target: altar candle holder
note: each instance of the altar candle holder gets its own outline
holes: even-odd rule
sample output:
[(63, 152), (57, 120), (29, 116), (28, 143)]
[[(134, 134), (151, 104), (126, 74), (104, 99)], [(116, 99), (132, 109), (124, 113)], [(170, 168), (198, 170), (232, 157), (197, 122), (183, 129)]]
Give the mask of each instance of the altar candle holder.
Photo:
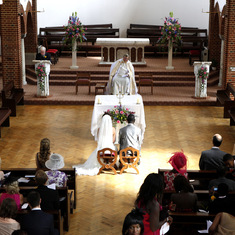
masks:
[(119, 104), (121, 105), (121, 99), (125, 98), (124, 97), (124, 93), (123, 95), (121, 92), (120, 90), (118, 94), (116, 94), (116, 96), (119, 100)]

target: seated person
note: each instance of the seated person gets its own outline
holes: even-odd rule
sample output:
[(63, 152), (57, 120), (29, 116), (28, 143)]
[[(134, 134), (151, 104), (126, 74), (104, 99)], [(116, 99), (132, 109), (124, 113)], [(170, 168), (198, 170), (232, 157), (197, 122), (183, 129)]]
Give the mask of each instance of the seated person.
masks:
[(129, 55), (125, 54), (122, 59), (120, 59), (113, 63), (110, 70), (109, 81), (107, 85), (107, 90), (108, 94), (112, 94), (114, 95), (119, 94), (119, 92), (122, 94), (128, 94), (132, 95), (137, 94), (137, 89), (135, 79), (134, 68), (132, 64), (128, 59), (129, 59)]
[(223, 161), (226, 166), (226, 167), (234, 169), (235, 167), (235, 156), (233, 156), (230, 154), (225, 154), (223, 158)]
[(45, 167), (46, 169), (45, 162), (50, 159), (49, 158), (51, 154), (50, 147), (50, 140), (47, 138), (43, 138), (40, 143), (40, 153), (39, 151), (36, 155), (36, 161), (37, 169), (45, 169)]
[(209, 190), (211, 190), (213, 186), (214, 187), (218, 187), (219, 184), (224, 183), (228, 185), (229, 191), (235, 191), (235, 181), (231, 180), (232, 179), (228, 179), (224, 176), (226, 176), (226, 168), (227, 167), (223, 166), (221, 167), (217, 170), (217, 172), (218, 178), (216, 179), (211, 180), (209, 183)]
[(144, 233), (143, 215), (144, 214), (140, 209), (136, 208), (137, 209), (133, 209), (125, 218), (123, 225), (122, 231), (122, 235), (143, 235)]
[(37, 185), (38, 183), (38, 189), (37, 187), (36, 191), (39, 192), (41, 200), (41, 209), (44, 211), (54, 210), (58, 210), (60, 205), (59, 202), (59, 195), (57, 190), (55, 190), (51, 189), (46, 186), (46, 181), (47, 183), (48, 178), (46, 174), (43, 170), (38, 170), (36, 173), (35, 178)]
[(40, 54), (39, 52), (36, 56), (36, 60), (47, 60), (51, 61), (51, 55), (50, 54), (46, 52), (46, 48), (42, 46), (40, 48)]
[(141, 133), (141, 129), (134, 125), (135, 121), (135, 117), (133, 114), (129, 114), (129, 115), (127, 118), (128, 125), (120, 129), (119, 134), (119, 138), (120, 150), (124, 149), (128, 147), (132, 147), (140, 151), (141, 149), (142, 137)]
[(40, 207), (40, 201), (41, 201), (39, 193), (35, 191), (31, 191), (28, 195), (27, 197), (27, 201), (29, 204), (31, 211), (31, 212), (23, 216), (22, 220), (21, 221), (21, 229), (26, 231), (28, 235), (50, 235), (59, 234), (57, 230), (54, 229), (54, 220), (53, 215), (43, 212)]
[(218, 134), (215, 134), (213, 137), (212, 141), (213, 143), (213, 147), (209, 150), (203, 151), (200, 158), (199, 163), (200, 170), (216, 170), (225, 164), (223, 162), (223, 157), (226, 153), (220, 150), (219, 148), (222, 142), (222, 136)]
[(19, 190), (18, 180), (17, 182), (16, 178), (12, 177), (9, 176), (5, 181), (5, 188), (6, 192), (0, 194), (0, 205), (1, 205), (4, 199), (7, 198), (13, 198), (11, 199), (15, 200), (18, 210), (21, 210), (21, 205), (23, 202), (23, 195), (19, 193), (20, 189)]
[(48, 178), (47, 185), (49, 185), (55, 183), (57, 187), (66, 187), (67, 183), (67, 175), (63, 172), (62, 172), (58, 170), (64, 167), (64, 157), (58, 154), (52, 154), (50, 157), (50, 159), (46, 161), (45, 166), (51, 170), (44, 172), (46, 173)]
[(217, 191), (215, 191), (216, 199), (215, 197), (214, 201), (210, 202), (209, 207), (209, 213), (214, 214), (216, 214), (220, 212), (226, 212), (235, 215), (235, 203), (234, 199), (230, 198), (228, 195), (228, 188), (227, 184), (222, 183), (218, 185)]
[(0, 234), (3, 235), (11, 235), (13, 231), (20, 229), (20, 227), (19, 223), (15, 220), (12, 218), (15, 218), (17, 211), (17, 206), (15, 200), (11, 198), (7, 198), (3, 200), (0, 209)]
[(234, 235), (235, 233), (235, 217), (227, 213), (223, 212), (219, 213), (218, 213), (214, 219), (213, 223), (209, 229), (209, 234), (212, 235)]
[(171, 197), (171, 203), (169, 207), (171, 210), (181, 212), (186, 212), (197, 211), (197, 201), (198, 199), (196, 194), (192, 192), (194, 191), (192, 187), (189, 183), (187, 179), (183, 176), (182, 175), (178, 175), (174, 180), (174, 186), (176, 193), (172, 194)]
[(174, 190), (174, 186), (173, 182), (176, 176), (181, 175), (182, 175), (187, 178), (188, 177), (187, 170), (187, 159), (183, 152), (175, 152), (168, 162), (172, 165), (173, 169), (173, 170), (166, 172), (164, 172), (164, 178), (165, 186), (165, 190)]

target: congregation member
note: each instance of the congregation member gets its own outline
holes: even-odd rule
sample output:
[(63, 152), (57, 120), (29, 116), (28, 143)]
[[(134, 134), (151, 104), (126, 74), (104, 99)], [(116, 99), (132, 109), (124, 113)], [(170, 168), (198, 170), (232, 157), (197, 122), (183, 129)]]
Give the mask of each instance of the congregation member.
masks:
[(129, 115), (127, 118), (128, 125), (120, 129), (119, 134), (119, 138), (120, 150), (124, 149), (128, 147), (132, 147), (140, 151), (141, 149), (142, 137), (141, 133), (141, 129), (134, 125), (135, 121), (135, 118), (134, 114), (129, 114)]
[(182, 175), (186, 178), (188, 177), (187, 170), (187, 158), (184, 154), (183, 152), (175, 152), (168, 162), (170, 163), (173, 168), (171, 171), (165, 171), (164, 174), (165, 190), (174, 190), (174, 184), (173, 182), (176, 176), (181, 175)]
[(218, 190), (214, 191), (215, 199), (209, 203), (209, 213), (214, 214), (216, 214), (220, 212), (226, 212), (234, 215), (235, 217), (235, 201), (234, 199), (229, 197), (228, 192), (228, 185), (224, 183), (220, 183), (222, 184), (219, 184), (217, 189)]
[(41, 201), (39, 193), (35, 191), (31, 191), (28, 195), (27, 197), (27, 201), (30, 207), (31, 211), (31, 212), (23, 216), (21, 222), (21, 229), (26, 231), (28, 235), (50, 235), (59, 234), (57, 230), (54, 229), (54, 222), (53, 215), (43, 212), (40, 207), (40, 201)]
[(165, 218), (162, 218), (161, 222), (160, 220), (160, 213), (162, 209), (162, 208), (161, 204), (164, 187), (164, 183), (163, 179), (161, 175), (155, 173), (151, 173), (145, 178), (144, 182), (141, 186), (137, 196), (137, 198), (135, 202), (135, 206), (142, 209), (145, 212), (144, 217), (143, 224), (144, 222), (144, 235), (158, 235), (160, 234), (160, 230), (162, 225), (167, 222), (170, 224), (172, 223), (172, 218), (169, 216)]
[(222, 136), (218, 134), (216, 134), (213, 136), (212, 143), (213, 141), (213, 146), (210, 150), (202, 151), (199, 163), (200, 170), (216, 170), (225, 164), (223, 162), (223, 157), (226, 153), (220, 150), (219, 147), (221, 146), (222, 142)]
[(225, 154), (223, 158), (223, 161), (226, 167), (234, 169), (235, 167), (235, 156), (233, 156), (230, 154)]
[(51, 189), (46, 186), (46, 181), (47, 183), (48, 178), (46, 174), (43, 170), (39, 170), (36, 172), (35, 179), (38, 186), (36, 190), (38, 192), (39, 192), (41, 200), (41, 209), (44, 211), (54, 210), (58, 210), (60, 206), (59, 199), (59, 195), (57, 190), (55, 190)]
[(123, 94), (128, 94), (132, 95), (137, 94), (137, 89), (136, 85), (135, 78), (134, 68), (132, 64), (129, 60), (129, 55), (125, 54), (122, 59), (120, 59), (113, 63), (110, 70), (109, 81), (107, 85), (107, 90), (108, 94), (111, 94), (116, 95), (120, 93)]
[(45, 163), (46, 168), (47, 168), (50, 170), (45, 172), (48, 178), (47, 182), (47, 186), (48, 185), (55, 183), (56, 185), (56, 187), (66, 187), (67, 183), (67, 175), (63, 172), (58, 170), (64, 167), (64, 160), (63, 156), (53, 153), (50, 157)]
[(36, 56), (36, 60), (47, 60), (51, 61), (51, 55), (50, 54), (46, 52), (46, 48), (43, 46), (41, 46), (40, 49), (40, 54), (39, 52)]
[(50, 147), (50, 140), (47, 138), (43, 138), (40, 143), (40, 153), (39, 151), (36, 155), (36, 161), (37, 169), (42, 169), (46, 168), (45, 163), (45, 162), (50, 159), (49, 158), (51, 154)]
[(170, 209), (174, 211), (181, 212), (188, 212), (197, 211), (197, 200), (198, 200), (197, 196), (194, 192), (193, 188), (192, 187), (189, 183), (187, 179), (183, 176), (182, 175), (178, 175), (174, 180), (174, 186), (176, 193), (175, 193), (171, 195), (171, 200)]
[(223, 212), (219, 213), (218, 213), (214, 219), (214, 220), (212, 224), (209, 229), (209, 234), (212, 235), (234, 235), (235, 233), (235, 218), (233, 215)]
[(143, 235), (144, 233), (144, 229), (143, 218), (144, 212), (141, 210), (137, 208), (135, 208), (126, 216), (124, 221), (122, 231), (122, 235)]
[(0, 208), (0, 234), (3, 235), (10, 235), (14, 232), (13, 231), (21, 229), (20, 228), (20, 224), (14, 219), (16, 215), (17, 211), (17, 206), (15, 200), (11, 198), (7, 198), (3, 200), (1, 205)]
[(0, 205), (1, 205), (4, 199), (9, 198), (13, 198), (11, 199), (15, 200), (18, 210), (22, 209), (21, 208), (21, 204), (23, 204), (23, 195), (19, 193), (20, 191), (19, 187), (18, 182), (15, 177), (8, 177), (5, 182), (5, 188), (6, 192), (0, 194)]
[(214, 187), (218, 187), (219, 184), (224, 183), (228, 185), (229, 192), (230, 191), (235, 191), (235, 181), (230, 179), (226, 178), (226, 168), (227, 167), (223, 166), (221, 167), (217, 170), (217, 172), (218, 178), (216, 179), (211, 180), (209, 183), (209, 190), (211, 190), (213, 186)]
[(112, 120), (110, 116), (108, 115), (103, 115), (101, 122), (100, 128), (99, 128), (97, 136), (97, 147), (91, 154), (85, 163), (83, 164), (74, 165), (73, 168), (76, 168), (76, 174), (81, 175), (88, 175), (92, 176), (97, 175), (101, 166), (97, 159), (97, 155), (98, 151), (105, 148), (109, 148), (113, 150), (117, 150), (113, 143), (115, 140), (114, 134), (115, 132), (112, 126)]

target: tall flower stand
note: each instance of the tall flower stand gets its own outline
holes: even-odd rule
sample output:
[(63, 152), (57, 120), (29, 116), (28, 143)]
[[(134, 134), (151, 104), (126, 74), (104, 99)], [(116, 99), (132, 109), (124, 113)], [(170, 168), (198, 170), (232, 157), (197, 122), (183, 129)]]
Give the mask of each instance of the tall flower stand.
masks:
[(195, 94), (194, 98), (206, 98), (207, 96), (207, 79), (205, 79), (203, 85), (202, 82), (202, 78), (201, 80), (198, 76), (198, 71), (201, 66), (206, 67), (209, 74), (210, 70), (210, 66), (212, 62), (197, 62), (199, 61), (193, 63), (194, 67), (195, 81)]
[(39, 64), (43, 64), (45, 67), (45, 71), (47, 75), (45, 78), (44, 83), (44, 88), (45, 89), (41, 90), (38, 76), (37, 79), (37, 95), (35, 96), (40, 97), (41, 97), (45, 98), (49, 96), (49, 78), (50, 68), (51, 62), (48, 60), (34, 60), (31, 62), (35, 63), (35, 71), (36, 69), (37, 68)]
[(70, 69), (77, 69), (80, 67), (78, 66), (77, 65), (77, 42), (74, 38), (74, 40), (72, 40), (72, 66), (70, 66)]
[(171, 40), (168, 40), (168, 66), (166, 66), (166, 70), (172, 70), (175, 68), (172, 66), (172, 62), (173, 48), (173, 44)]

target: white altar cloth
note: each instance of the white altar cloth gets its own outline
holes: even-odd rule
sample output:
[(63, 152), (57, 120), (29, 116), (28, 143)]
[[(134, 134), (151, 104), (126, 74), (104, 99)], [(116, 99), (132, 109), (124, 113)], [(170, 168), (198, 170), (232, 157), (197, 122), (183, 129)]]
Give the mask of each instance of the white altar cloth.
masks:
[[(96, 141), (97, 139), (97, 129), (99, 128), (101, 121), (103, 113), (109, 109), (113, 109), (115, 105), (116, 106), (119, 106), (119, 100), (116, 96), (112, 95), (97, 95), (95, 98), (95, 102), (92, 116), (91, 127), (91, 133), (95, 138)], [(138, 94), (136, 95), (125, 95), (123, 99), (121, 101), (123, 107), (128, 108), (131, 112), (135, 112), (136, 119), (135, 124), (135, 125), (141, 129), (142, 133), (142, 141), (143, 141), (145, 129), (146, 128), (145, 117), (144, 107), (142, 97), (142, 96)], [(102, 104), (98, 104), (98, 99), (101, 103)], [(137, 104), (137, 99), (139, 102), (139, 104)]]

